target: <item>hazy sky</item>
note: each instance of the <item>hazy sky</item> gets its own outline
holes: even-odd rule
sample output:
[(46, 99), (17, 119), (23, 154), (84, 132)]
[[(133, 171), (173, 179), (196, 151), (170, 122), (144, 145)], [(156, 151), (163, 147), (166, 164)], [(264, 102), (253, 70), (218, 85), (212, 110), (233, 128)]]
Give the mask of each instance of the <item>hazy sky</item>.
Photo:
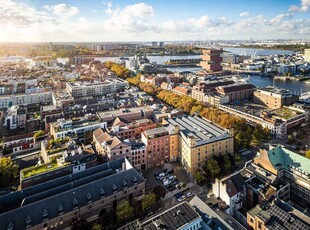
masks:
[(197, 0), (152, 0), (144, 1), (122, 0), (109, 1), (95, 0), (0, 0), (0, 42), (76, 41), (120, 41), (183, 40), (236, 39), (301, 38), (310, 39), (310, 0)]

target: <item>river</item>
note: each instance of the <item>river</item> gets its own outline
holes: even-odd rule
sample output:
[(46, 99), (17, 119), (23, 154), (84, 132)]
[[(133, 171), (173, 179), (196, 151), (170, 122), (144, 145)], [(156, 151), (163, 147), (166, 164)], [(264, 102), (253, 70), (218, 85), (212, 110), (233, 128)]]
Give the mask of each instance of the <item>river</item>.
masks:
[[(257, 50), (256, 56), (263, 55), (289, 54), (293, 54), (293, 51), (281, 50), (256, 49), (246, 48), (234, 48), (228, 47), (222, 49), (238, 54), (245, 54), (249, 55)], [(310, 84), (308, 84), (303, 81), (290, 81), (274, 80), (275, 87), (284, 88), (290, 90), (297, 93), (306, 92), (310, 91)], [(151, 62), (157, 62), (159, 65), (170, 59), (191, 59), (200, 58), (200, 55), (190, 55), (186, 56), (182, 55), (183, 56), (147, 56)], [(257, 75), (251, 75), (250, 83), (258, 87), (264, 87), (273, 85), (273, 79), (269, 77), (264, 77)], [(189, 68), (183, 67), (185, 68), (168, 68), (168, 70), (181, 72), (182, 71), (189, 71), (196, 72), (202, 69), (199, 67), (193, 68)], [(119, 57), (99, 57), (95, 60), (106, 61), (116, 61)]]

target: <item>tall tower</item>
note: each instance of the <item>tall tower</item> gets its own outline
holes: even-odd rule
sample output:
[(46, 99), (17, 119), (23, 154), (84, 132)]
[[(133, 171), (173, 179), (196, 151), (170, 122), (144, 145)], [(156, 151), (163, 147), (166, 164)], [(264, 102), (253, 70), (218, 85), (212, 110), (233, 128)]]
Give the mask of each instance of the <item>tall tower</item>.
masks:
[(212, 48), (208, 49), (203, 49), (201, 59), (202, 57), (202, 61), (200, 62), (200, 66), (205, 70), (208, 72), (217, 72), (222, 71), (222, 66), (221, 64), (223, 60), (222, 56), (223, 50), (224, 49), (217, 49)]

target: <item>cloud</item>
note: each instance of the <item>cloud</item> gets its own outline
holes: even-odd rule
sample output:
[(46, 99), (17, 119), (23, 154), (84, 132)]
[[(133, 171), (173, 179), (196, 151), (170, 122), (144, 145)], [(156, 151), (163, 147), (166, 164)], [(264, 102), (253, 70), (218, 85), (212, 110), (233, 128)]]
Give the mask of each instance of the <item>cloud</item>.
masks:
[[(81, 14), (73, 18), (68, 15), (77, 15), (78, 9), (72, 12), (71, 10), (73, 6), (59, 4), (57, 5), (50, 5), (42, 9), (35, 8), (25, 3), (18, 0), (0, 0), (0, 41), (27, 41), (31, 42), (52, 41), (56, 42), (69, 41), (118, 41), (173, 40), (229, 39), (247, 39), (254, 37), (258, 39), (285, 38), (307, 38), (310, 34), (310, 18), (301, 19), (295, 18), (292, 12), (276, 15), (272, 18), (268, 18), (263, 15), (251, 15), (234, 18), (230, 18), (222, 17), (216, 18), (209, 15), (201, 15), (180, 20), (163, 20), (157, 16), (154, 8), (150, 5), (142, 2), (121, 7), (110, 2), (104, 2), (105, 15), (100, 19), (92, 19), (86, 15)], [(98, 7), (98, 16), (100, 11)], [(62, 7), (54, 7), (60, 5)]]
[(66, 4), (62, 3), (61, 4), (51, 5), (45, 5), (44, 8), (56, 15), (59, 16), (66, 17), (70, 17), (75, 15), (79, 13), (79, 9), (78, 8), (74, 6), (70, 6)]
[(284, 20), (288, 20), (293, 18), (294, 15), (292, 14), (286, 13), (288, 14), (280, 14), (270, 20), (270, 24), (278, 24), (284, 21)]
[(309, 11), (310, 7), (310, 0), (301, 0), (301, 2), (300, 6), (295, 5), (291, 5), (289, 8), (289, 12), (290, 11), (306, 12)]
[(249, 12), (247, 11), (243, 12), (242, 12), (238, 15), (241, 17), (245, 17), (249, 16)]
[(36, 23), (46, 22), (50, 22), (54, 20), (52, 18), (48, 16), (48, 14), (44, 12), (38, 11), (34, 8), (27, 5), (23, 3), (16, 3), (15, 1), (11, 0), (0, 0), (0, 27), (11, 25), (12, 26), (18, 27), (22, 27)]
[(110, 17), (105, 23), (106, 28), (112, 31), (126, 32), (142, 32), (148, 30), (152, 28), (151, 22), (150, 18), (154, 15), (154, 11), (151, 5), (143, 3), (139, 3), (131, 5), (128, 5), (122, 9), (123, 8), (117, 7), (113, 8), (112, 4), (110, 3), (106, 3), (107, 7), (105, 11)]

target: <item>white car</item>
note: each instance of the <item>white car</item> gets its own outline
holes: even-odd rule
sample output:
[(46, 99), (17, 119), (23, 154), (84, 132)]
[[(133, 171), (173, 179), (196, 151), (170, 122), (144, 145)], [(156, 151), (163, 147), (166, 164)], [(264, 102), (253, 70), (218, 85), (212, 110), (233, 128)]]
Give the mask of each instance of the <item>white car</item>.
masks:
[(185, 200), (186, 200), (186, 196), (184, 195), (183, 195), (177, 199), (179, 200), (177, 201), (181, 202)]

